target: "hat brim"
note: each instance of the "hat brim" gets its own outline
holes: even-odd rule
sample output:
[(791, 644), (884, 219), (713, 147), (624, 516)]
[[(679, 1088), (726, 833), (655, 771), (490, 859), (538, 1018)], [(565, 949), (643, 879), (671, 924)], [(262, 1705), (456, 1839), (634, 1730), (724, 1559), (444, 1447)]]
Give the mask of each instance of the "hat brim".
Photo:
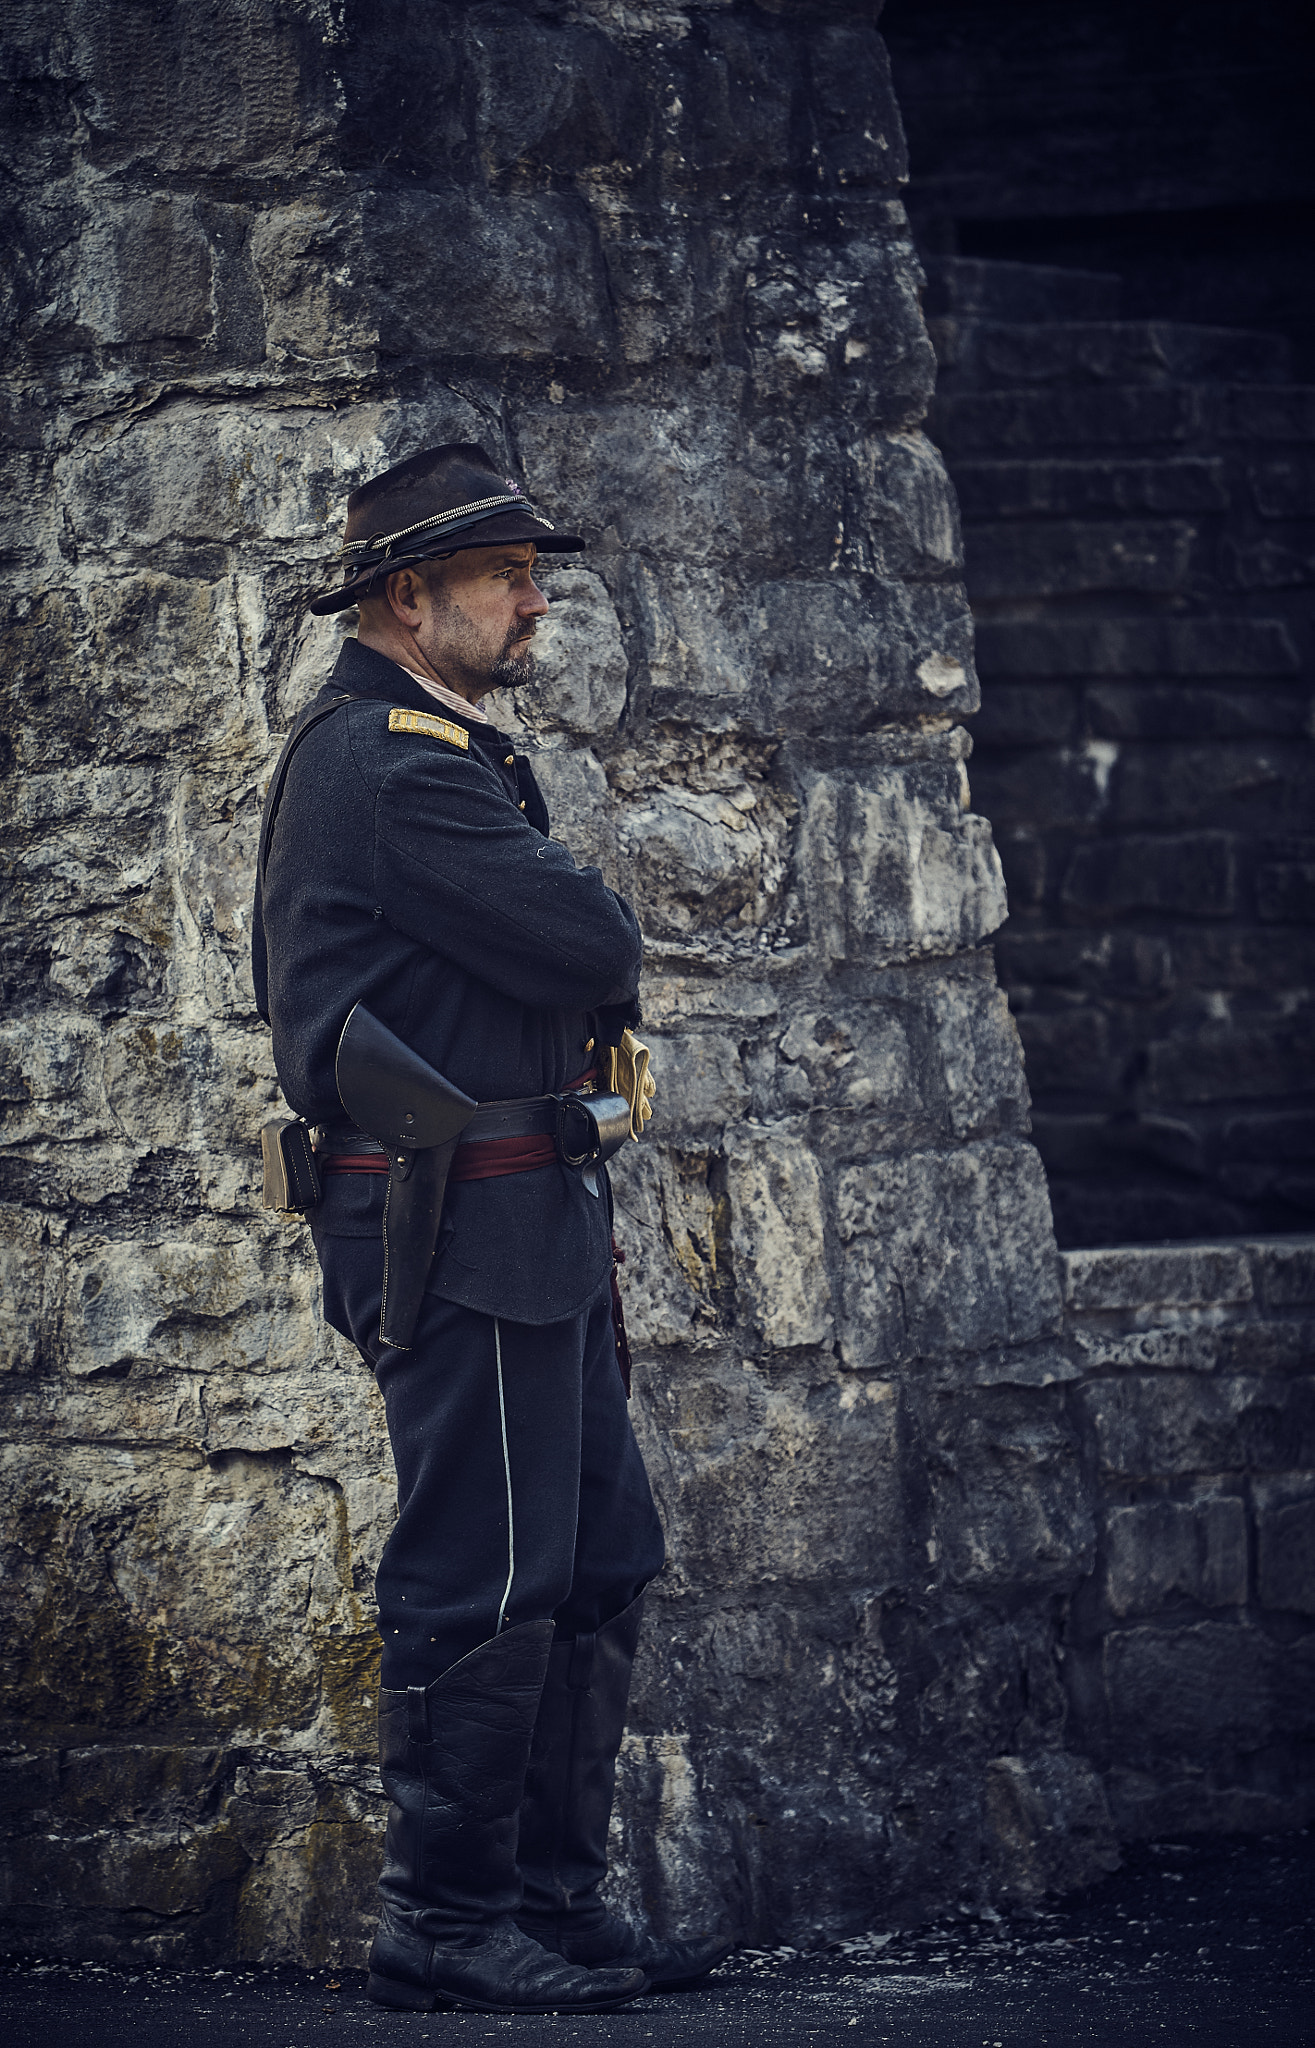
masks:
[(484, 519), (452, 536), (446, 545), (436, 542), (435, 536), (418, 536), (413, 552), (405, 549), (350, 576), (346, 582), (313, 598), (308, 607), (311, 613), (322, 617), (356, 604), (372, 584), (398, 569), (434, 557), (467, 550), (533, 541), (539, 553), (583, 551), (585, 543), (581, 536), (549, 529), (527, 513), (513, 508)]

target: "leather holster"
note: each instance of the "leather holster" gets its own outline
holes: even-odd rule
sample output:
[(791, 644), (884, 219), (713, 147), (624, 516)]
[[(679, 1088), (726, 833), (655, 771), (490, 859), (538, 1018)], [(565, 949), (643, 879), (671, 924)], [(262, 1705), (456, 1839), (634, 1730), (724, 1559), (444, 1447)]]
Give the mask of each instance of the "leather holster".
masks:
[(346, 1019), (337, 1048), (335, 1074), (340, 1099), (351, 1122), (382, 1146), (390, 1164), (383, 1223), (384, 1270), (380, 1325), (380, 1341), (394, 1349), (410, 1349), (435, 1252), (448, 1173), (460, 1134), (476, 1111), (477, 1103), (447, 1081), (359, 1002)]

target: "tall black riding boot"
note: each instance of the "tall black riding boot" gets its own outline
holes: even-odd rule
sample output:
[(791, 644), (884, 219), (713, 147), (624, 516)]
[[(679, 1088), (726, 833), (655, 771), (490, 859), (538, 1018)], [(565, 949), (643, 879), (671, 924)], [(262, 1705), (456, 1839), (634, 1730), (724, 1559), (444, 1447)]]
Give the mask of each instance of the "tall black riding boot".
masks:
[(627, 2003), (647, 1988), (642, 1970), (631, 1964), (591, 1972), (548, 1953), (514, 1924), (522, 1889), (516, 1865), (517, 1820), (530, 1743), (553, 1631), (546, 1621), (516, 1626), (475, 1650), (427, 1687), (380, 1694), (381, 1771), (390, 1806), (381, 1883), (383, 1911), (370, 1956), (369, 1996), (385, 2006), (430, 2011), (438, 2004), (485, 2012), (595, 2011)]
[(607, 1843), (615, 1776), (643, 1607), (643, 1595), (595, 1634), (554, 1641), (539, 1705), (520, 1819), (519, 1861), (524, 1882), (524, 1903), (516, 1924), (541, 1944), (571, 1962), (595, 1969), (642, 1968), (653, 1990), (678, 1990), (696, 1983), (730, 1952), (735, 1943), (726, 1937), (666, 1942), (634, 1929), (609, 1912), (598, 1893), (607, 1868)]

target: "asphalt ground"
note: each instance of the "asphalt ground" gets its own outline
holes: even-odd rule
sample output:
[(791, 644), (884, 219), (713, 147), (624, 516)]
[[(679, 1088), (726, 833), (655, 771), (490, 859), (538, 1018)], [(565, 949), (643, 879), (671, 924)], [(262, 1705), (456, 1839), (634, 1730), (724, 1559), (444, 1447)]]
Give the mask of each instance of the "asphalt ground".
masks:
[(17, 2048), (307, 2048), (307, 2043), (392, 2048), (515, 2042), (517, 2048), (614, 2048), (838, 2048), (886, 2048), (1175, 2048), (1315, 2048), (1315, 1831), (1257, 1840), (1163, 1842), (1130, 1852), (1124, 1868), (1098, 1886), (1037, 1913), (992, 1920), (963, 1917), (913, 1931), (877, 1931), (804, 1956), (790, 1949), (738, 1951), (698, 1992), (649, 1998), (612, 2015), (519, 2017), (387, 2013), (365, 2000), (363, 1972), (224, 1970), (178, 1972), (17, 1960), (0, 1970), (0, 2042)]

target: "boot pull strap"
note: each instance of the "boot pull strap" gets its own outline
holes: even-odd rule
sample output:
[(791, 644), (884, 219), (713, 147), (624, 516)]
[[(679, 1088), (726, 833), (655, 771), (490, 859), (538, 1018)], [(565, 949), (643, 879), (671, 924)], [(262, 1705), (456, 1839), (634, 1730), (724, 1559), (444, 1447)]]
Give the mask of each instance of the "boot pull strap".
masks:
[(409, 1686), (407, 1691), (408, 1737), (413, 1744), (428, 1743), (431, 1739), (428, 1709), (427, 1689), (422, 1686)]
[(596, 1635), (588, 1633), (576, 1637), (573, 1642), (567, 1676), (567, 1687), (572, 1690), (588, 1690), (591, 1680)]

